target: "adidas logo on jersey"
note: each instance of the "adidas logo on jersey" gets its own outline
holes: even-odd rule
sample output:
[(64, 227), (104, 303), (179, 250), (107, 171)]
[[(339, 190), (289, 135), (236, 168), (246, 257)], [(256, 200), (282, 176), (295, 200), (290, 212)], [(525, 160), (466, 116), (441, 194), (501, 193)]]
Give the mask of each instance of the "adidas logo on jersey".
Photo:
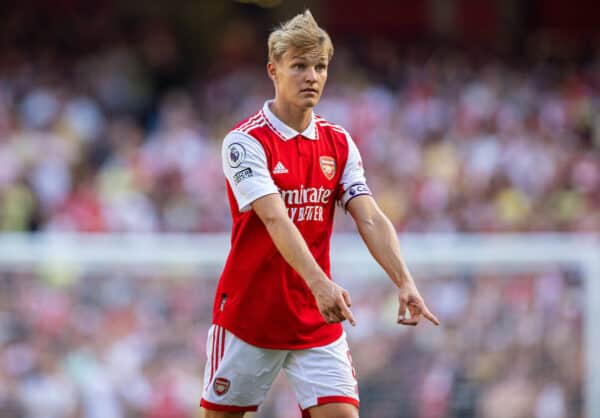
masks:
[(279, 174), (288, 173), (288, 171), (286, 167), (279, 161), (275, 166), (273, 170), (273, 174)]

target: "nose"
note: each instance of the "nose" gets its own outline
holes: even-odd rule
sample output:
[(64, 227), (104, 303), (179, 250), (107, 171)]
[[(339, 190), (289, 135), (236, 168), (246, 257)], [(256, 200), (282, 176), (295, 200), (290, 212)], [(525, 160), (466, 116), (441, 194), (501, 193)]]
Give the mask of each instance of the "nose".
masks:
[(311, 82), (313, 82), (317, 80), (317, 74), (316, 70), (313, 66), (309, 66), (307, 69), (306, 74), (306, 81)]

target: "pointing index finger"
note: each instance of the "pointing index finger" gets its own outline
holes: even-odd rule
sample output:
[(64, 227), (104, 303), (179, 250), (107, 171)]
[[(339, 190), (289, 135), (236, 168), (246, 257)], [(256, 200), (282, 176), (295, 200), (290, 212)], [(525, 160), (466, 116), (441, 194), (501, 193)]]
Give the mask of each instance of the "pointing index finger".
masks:
[(356, 324), (353, 314), (350, 309), (346, 304), (344, 301), (341, 305), (341, 310), (344, 317), (349, 321), (352, 326), (355, 326)]
[(430, 312), (426, 306), (424, 305), (423, 304), (422, 312), (423, 316), (437, 326), (439, 326), (440, 322), (438, 318)]

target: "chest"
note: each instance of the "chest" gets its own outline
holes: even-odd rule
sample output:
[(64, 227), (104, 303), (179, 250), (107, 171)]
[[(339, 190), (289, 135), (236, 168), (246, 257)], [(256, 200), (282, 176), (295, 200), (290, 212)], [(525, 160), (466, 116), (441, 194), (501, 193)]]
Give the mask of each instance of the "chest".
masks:
[(340, 180), (342, 170), (346, 159), (345, 150), (333, 141), (324, 138), (317, 140), (310, 140), (300, 136), (286, 141), (278, 140), (273, 143), (267, 156), (269, 169), (273, 180), (280, 190), (302, 189), (313, 188), (335, 189)]

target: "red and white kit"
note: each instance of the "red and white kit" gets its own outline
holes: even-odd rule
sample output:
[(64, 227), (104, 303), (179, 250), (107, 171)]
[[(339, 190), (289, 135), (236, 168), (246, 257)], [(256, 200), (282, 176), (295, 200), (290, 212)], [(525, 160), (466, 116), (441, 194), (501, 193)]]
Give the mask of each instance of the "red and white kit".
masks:
[[(305, 131), (300, 133), (287, 126), (272, 113), (267, 102), (260, 111), (238, 125), (224, 139), (222, 156), (233, 223), (231, 249), (217, 288), (213, 310), (213, 335), (209, 335), (209, 372), (205, 374), (205, 389), (202, 405), (210, 410), (225, 407), (251, 407), (262, 400), (271, 383), (271, 372), (265, 372), (261, 381), (259, 370), (272, 370), (276, 374), (295, 354), (302, 353), (301, 370), (323, 386), (323, 392), (308, 398), (301, 398), (302, 379), (290, 378), (302, 409), (321, 403), (343, 401), (358, 404), (358, 396), (341, 324), (327, 324), (320, 314), (313, 295), (305, 282), (280, 255), (262, 222), (251, 208), (252, 201), (269, 194), (280, 193), (287, 208), (289, 216), (298, 228), (319, 265), (330, 276), (329, 248), (336, 202), (345, 207), (353, 197), (369, 194), (359, 153), (351, 137), (343, 128), (314, 115)], [(328, 347), (336, 345), (329, 369), (322, 353), (315, 352), (315, 360), (310, 357), (311, 349)], [(273, 350), (280, 350), (283, 360), (269, 360)], [(327, 381), (328, 376), (347, 380), (345, 384)], [(258, 362), (249, 374), (239, 371), (248, 369), (249, 362)], [(254, 349), (262, 350), (269, 355), (251, 356)], [(231, 367), (228, 361), (238, 361), (238, 367)], [(337, 368), (341, 369), (337, 375), (327, 370)], [(260, 358), (270, 363), (261, 367)], [(340, 358), (340, 346), (346, 350)], [(247, 357), (238, 350), (248, 350)], [(219, 344), (216, 356), (213, 345)], [(343, 357), (345, 361), (335, 361)]]

